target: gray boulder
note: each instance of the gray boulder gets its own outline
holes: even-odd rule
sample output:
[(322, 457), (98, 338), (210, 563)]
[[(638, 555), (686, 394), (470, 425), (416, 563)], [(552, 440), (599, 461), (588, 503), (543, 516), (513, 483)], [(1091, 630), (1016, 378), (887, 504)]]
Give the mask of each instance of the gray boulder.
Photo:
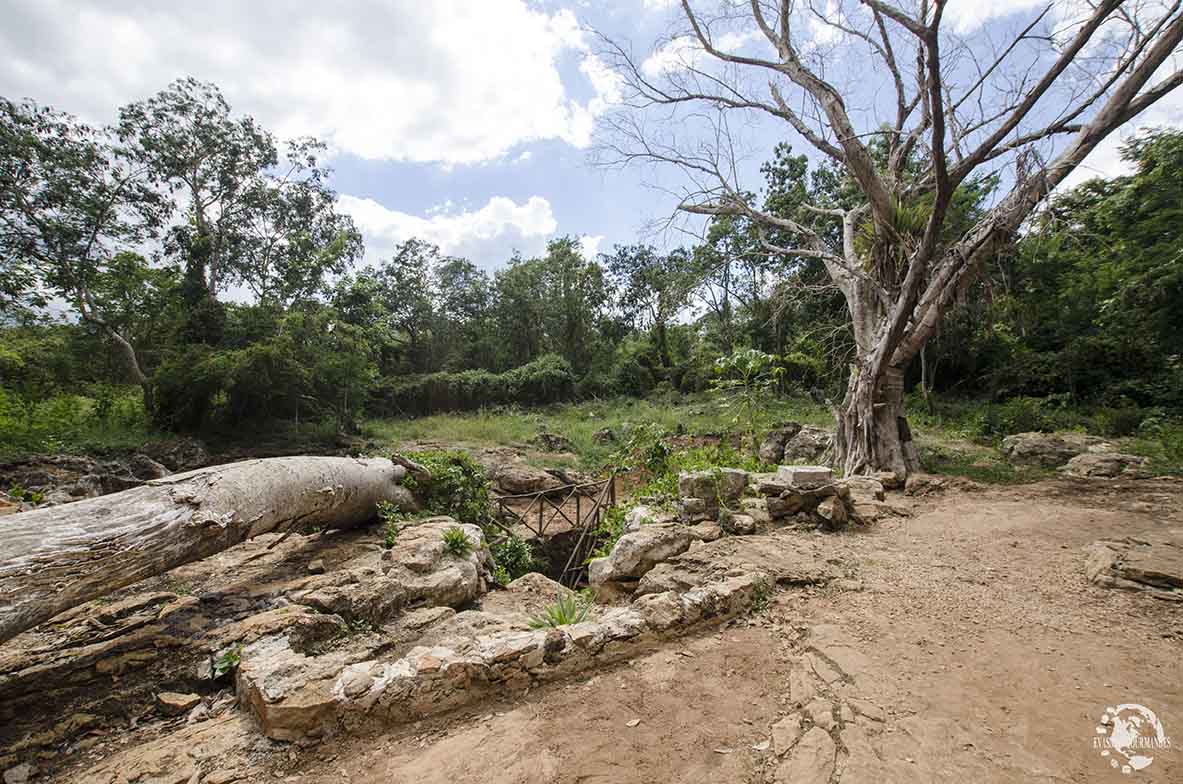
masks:
[(693, 539), (689, 528), (678, 524), (660, 524), (645, 526), (636, 531), (622, 535), (608, 556), (591, 560), (589, 564), (589, 581), (594, 587), (610, 582), (635, 582), (659, 563), (688, 550)]
[(678, 487), (680, 496), (684, 498), (698, 498), (706, 501), (708, 506), (717, 506), (720, 502), (730, 504), (736, 502), (742, 495), (748, 481), (748, 473), (739, 469), (723, 468), (722, 469), (680, 473)]
[(803, 426), (798, 423), (788, 423), (769, 431), (759, 446), (759, 457), (762, 463), (773, 465), (778, 464), (783, 460), (786, 444), (800, 432)]
[(1141, 467), (1146, 463), (1146, 458), (1134, 455), (1112, 452), (1101, 452), (1095, 453), (1088, 452), (1074, 456), (1060, 470), (1071, 476), (1087, 478), (1097, 477), (1108, 478), (1122, 476), (1138, 478), (1142, 475)]
[(1007, 460), (1013, 464), (1026, 465), (1033, 465), (1051, 468), (1063, 465), (1074, 457), (1086, 451), (1087, 447), (1083, 444), (1074, 444), (1058, 436), (1036, 432), (1028, 432), (1008, 436), (1003, 439), (1002, 450)]
[(795, 435), (786, 442), (782, 457), (782, 461), (786, 463), (813, 463), (822, 464), (830, 462), (833, 452), (833, 445), (834, 435), (830, 431), (810, 426), (804, 426)]

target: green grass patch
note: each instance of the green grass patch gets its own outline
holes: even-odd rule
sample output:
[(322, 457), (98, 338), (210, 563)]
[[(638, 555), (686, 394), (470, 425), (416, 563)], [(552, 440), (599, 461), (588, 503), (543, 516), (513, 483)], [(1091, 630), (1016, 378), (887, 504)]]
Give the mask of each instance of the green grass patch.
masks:
[(0, 459), (11, 459), (29, 454), (57, 454), (98, 453), (135, 450), (148, 441), (163, 437), (152, 425), (144, 409), (140, 389), (135, 387), (118, 388), (98, 387), (89, 394), (58, 394), (42, 399), (32, 399), (0, 387)]
[[(596, 441), (595, 434), (605, 428), (611, 429), (620, 440), (635, 426), (645, 424), (670, 433), (683, 432), (693, 435), (721, 433), (731, 428), (734, 413), (723, 407), (716, 397), (705, 395), (650, 399), (619, 398), (531, 409), (505, 408), (489, 409), (471, 413), (435, 415), (411, 419), (384, 419), (365, 422), (362, 430), (368, 437), (394, 445), (410, 442), (425, 441), (476, 447), (487, 447), (527, 443), (542, 430), (568, 437), (582, 466), (598, 468), (607, 464), (620, 443)], [(829, 411), (806, 398), (777, 398), (756, 414), (758, 426), (764, 428), (783, 421), (794, 421), (832, 428), (833, 420)], [(551, 466), (563, 461), (548, 457), (536, 460)]]

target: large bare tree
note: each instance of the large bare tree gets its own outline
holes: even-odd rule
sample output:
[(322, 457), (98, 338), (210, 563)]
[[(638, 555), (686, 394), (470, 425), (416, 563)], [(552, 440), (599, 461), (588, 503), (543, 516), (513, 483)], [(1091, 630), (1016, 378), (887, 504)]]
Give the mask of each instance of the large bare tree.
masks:
[[(626, 89), (623, 110), (611, 117), (607, 148), (612, 159), (674, 165), (686, 176), (678, 210), (705, 216), (745, 216), (762, 229), (767, 252), (820, 260), (847, 303), (856, 349), (845, 399), (836, 409), (838, 466), (848, 474), (890, 471), (902, 476), (919, 468), (904, 411), (904, 372), (991, 255), (1013, 238), (1027, 217), (1110, 134), (1183, 83), (1181, 3), (1156, 0), (1066, 0), (1035, 9), (1023, 18), (1008, 14), (968, 35), (949, 22), (947, 0), (720, 0), (698, 4), (682, 0), (679, 27), (643, 61), (624, 45), (609, 41), (606, 46)], [(746, 120), (769, 120), (840, 166), (861, 195), (855, 206), (806, 205), (791, 216), (763, 210), (741, 186), (731, 133), (739, 114)], [(1004, 185), (989, 208), (969, 229), (950, 237), (950, 214), (959, 188), (989, 173)], [(709, 133), (687, 134), (697, 121)]]

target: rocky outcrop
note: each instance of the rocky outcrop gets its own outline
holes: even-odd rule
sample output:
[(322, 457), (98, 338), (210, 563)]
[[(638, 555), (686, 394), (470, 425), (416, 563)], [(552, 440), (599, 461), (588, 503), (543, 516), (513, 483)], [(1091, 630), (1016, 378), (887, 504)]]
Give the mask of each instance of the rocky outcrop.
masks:
[(770, 430), (761, 442), (758, 451), (761, 462), (770, 465), (776, 465), (783, 461), (786, 444), (801, 431), (802, 425), (798, 423), (787, 423)]
[(713, 542), (700, 544), (654, 567), (638, 582), (634, 595), (638, 597), (668, 591), (683, 592), (724, 579), (730, 573), (758, 572), (766, 576), (770, 582), (784, 586), (802, 586), (822, 584), (841, 576), (837, 567), (826, 560), (819, 545), (806, 542), (786, 531), (758, 537), (726, 537)]
[(736, 508), (748, 482), (748, 473), (739, 469), (721, 468), (720, 469), (680, 473), (678, 483), (680, 517), (685, 524), (716, 518), (721, 507)]
[[(330, 572), (310, 578), (303, 589), (292, 594), (291, 601), (351, 620), (362, 620), (379, 625), (402, 609), (423, 606), (462, 606), (486, 592), (491, 562), (480, 528), (474, 525), (460, 525), (450, 517), (434, 517), (401, 529), (390, 550), (371, 551), (359, 556)], [(457, 556), (449, 550), (443, 539), (444, 531), (457, 527), (464, 531), (472, 543), (472, 551), (465, 556)]]
[(1115, 452), (1087, 452), (1071, 458), (1060, 470), (1070, 476), (1085, 478), (1112, 478), (1121, 476), (1127, 478), (1142, 478), (1147, 474), (1142, 470), (1147, 460), (1143, 457)]
[(1183, 529), (1175, 528), (1160, 532), (1155, 532), (1114, 541), (1098, 541), (1086, 548), (1085, 574), (1092, 583), (1107, 587), (1143, 591), (1157, 598), (1183, 602)]
[(748, 609), (768, 584), (765, 575), (745, 572), (688, 591), (644, 596), (632, 606), (609, 609), (599, 619), (545, 630), (506, 630), (454, 641), (450, 645), (418, 646), (399, 658), (352, 661), (343, 652), (315, 657), (293, 650), (286, 636), (264, 639), (244, 649), (236, 680), (241, 704), (248, 707), (267, 737), (284, 740), (314, 738), (375, 723), (399, 724), (446, 711), (488, 696), (520, 693), (536, 683), (547, 682), (634, 656), (658, 639), (678, 634), (703, 623), (726, 619)]
[(677, 523), (645, 525), (635, 531), (621, 536), (608, 556), (591, 560), (588, 566), (589, 581), (594, 588), (609, 583), (634, 583), (660, 562), (686, 551), (693, 539), (688, 527)]
[(786, 463), (799, 463), (828, 464), (832, 460), (834, 435), (831, 431), (810, 426), (803, 426), (795, 435), (786, 442), (782, 457), (782, 461)]
[(1028, 432), (1008, 436), (1003, 439), (1002, 448), (1003, 454), (1010, 463), (1024, 465), (1034, 465), (1049, 468), (1059, 467), (1086, 449), (1081, 445), (1073, 445), (1058, 436), (1036, 432)]
[(519, 461), (513, 461), (495, 465), (490, 469), (489, 478), (496, 489), (505, 494), (510, 495), (528, 494), (555, 489), (562, 486), (563, 482), (544, 470)]
[(626, 534), (639, 530), (642, 526), (673, 522), (676, 515), (646, 504), (640, 504), (628, 510), (625, 515), (623, 529)]

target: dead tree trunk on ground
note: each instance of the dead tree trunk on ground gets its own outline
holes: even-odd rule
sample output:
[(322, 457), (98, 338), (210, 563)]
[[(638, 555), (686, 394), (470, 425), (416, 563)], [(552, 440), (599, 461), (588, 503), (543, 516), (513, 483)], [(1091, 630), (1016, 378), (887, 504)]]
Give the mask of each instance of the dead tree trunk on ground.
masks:
[(176, 567), (212, 555), (260, 534), (286, 531), (309, 526), (350, 527), (373, 519), (378, 501), (410, 503), (410, 493), (398, 485), (407, 471), (388, 460), (323, 457), (288, 457), (252, 460), (200, 469), (155, 480), (129, 490), (65, 505), (34, 510), (4, 518), (0, 538), (0, 643), (80, 604)]

